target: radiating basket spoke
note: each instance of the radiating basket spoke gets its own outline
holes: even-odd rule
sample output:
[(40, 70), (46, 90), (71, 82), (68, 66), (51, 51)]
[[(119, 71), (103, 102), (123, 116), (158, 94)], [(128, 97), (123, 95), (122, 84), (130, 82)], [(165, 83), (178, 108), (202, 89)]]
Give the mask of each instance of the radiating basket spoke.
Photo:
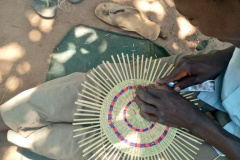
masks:
[[(144, 120), (139, 113), (139, 109), (133, 98), (133, 94), (138, 85), (144, 85), (153, 84), (157, 78), (163, 78), (171, 74), (174, 69), (173, 64), (162, 63), (161, 59), (145, 58), (142, 56), (132, 54), (132, 63), (129, 59), (129, 55), (116, 55), (118, 61), (112, 56), (113, 65), (108, 62), (103, 62), (103, 66), (99, 66), (87, 75), (88, 79), (82, 84), (83, 88), (79, 96), (79, 100), (75, 102), (79, 107), (74, 115), (73, 125), (79, 127), (73, 130), (74, 134), (74, 138), (79, 138), (78, 142), (79, 147), (83, 148), (83, 156), (87, 159), (92, 159), (96, 160), (100, 159), (113, 160), (168, 160), (195, 159), (191, 154), (196, 154), (199, 149), (197, 146), (202, 144), (203, 140), (194, 136), (184, 129), (179, 129), (166, 126)], [(181, 93), (179, 94), (197, 106), (199, 99), (194, 98), (194, 92), (189, 93)]]

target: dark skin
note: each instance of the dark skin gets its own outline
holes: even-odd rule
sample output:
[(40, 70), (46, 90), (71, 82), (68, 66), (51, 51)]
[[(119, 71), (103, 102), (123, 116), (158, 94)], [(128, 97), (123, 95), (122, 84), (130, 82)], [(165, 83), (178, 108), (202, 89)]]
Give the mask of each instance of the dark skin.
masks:
[[(231, 159), (240, 159), (240, 140), (236, 137), (230, 134), (214, 123), (206, 116), (202, 113), (191, 103), (180, 96), (177, 91), (193, 84), (200, 83), (207, 79), (213, 79), (225, 69), (233, 53), (233, 48), (226, 49), (228, 50), (218, 51), (212, 55), (194, 57), (192, 56), (184, 58), (179, 64), (169, 77), (157, 81), (160, 85), (149, 85), (146, 90), (141, 87), (136, 88), (136, 93), (135, 102), (140, 106), (140, 113), (147, 121), (153, 121), (170, 126), (180, 128), (185, 128), (191, 131), (195, 135), (201, 138), (211, 145), (217, 148)], [(189, 20), (191, 24), (198, 27), (201, 32), (207, 36), (219, 38), (220, 40), (229, 42), (234, 44), (235, 46), (240, 47), (240, 0), (175, 0), (177, 10)], [(165, 84), (171, 81), (178, 81), (179, 83), (175, 86), (175, 90), (170, 88)], [(9, 129), (2, 120), (0, 115), (0, 130), (5, 130)]]
[(214, 79), (222, 72), (226, 69), (229, 62), (232, 56), (235, 47), (232, 46), (232, 47), (222, 50), (217, 51), (211, 54), (203, 55), (192, 55), (184, 56), (180, 61), (176, 67), (176, 69), (167, 77), (163, 79), (158, 79), (156, 82), (159, 84), (165, 84), (171, 82), (178, 81), (178, 83), (174, 86), (174, 90), (176, 91), (180, 91), (180, 90), (192, 85), (199, 84), (207, 80)]
[[(188, 129), (192, 133), (218, 149), (230, 159), (240, 159), (240, 139), (229, 133), (221, 127), (217, 125), (203, 113), (199, 111), (197, 107), (180, 95), (178, 91), (192, 85), (200, 83), (210, 79), (215, 79), (219, 74), (225, 70), (232, 56), (235, 47), (231, 47), (224, 50), (218, 51), (209, 55), (188, 56), (182, 59), (173, 72), (166, 78), (157, 80), (158, 84), (150, 85), (145, 89), (140, 86), (137, 87), (134, 100), (138, 105), (140, 109), (140, 113), (142, 117), (149, 121), (155, 121), (159, 123), (173, 127)], [(205, 35), (218, 38), (224, 41), (233, 43), (235, 46), (240, 47), (240, 0), (190, 0), (175, 0), (176, 7), (179, 12), (189, 19), (190, 23), (198, 27), (201, 32)], [(178, 82), (173, 89), (167, 86), (166, 84), (177, 80)]]
[[(160, 85), (156, 84), (147, 86), (146, 91), (142, 86), (138, 86), (136, 90), (137, 94), (134, 99), (138, 105), (140, 109), (140, 113), (142, 117), (149, 121), (154, 121), (158, 123), (173, 127), (180, 128), (185, 128), (189, 130), (193, 135), (197, 136), (218, 149), (223, 153), (230, 159), (240, 159), (240, 152), (239, 154), (240, 146), (240, 139), (227, 132), (223, 128), (216, 124), (204, 114), (198, 110), (199, 109), (190, 102), (182, 97), (179, 93), (175, 91), (166, 85)], [(217, 140), (221, 139), (221, 141)]]

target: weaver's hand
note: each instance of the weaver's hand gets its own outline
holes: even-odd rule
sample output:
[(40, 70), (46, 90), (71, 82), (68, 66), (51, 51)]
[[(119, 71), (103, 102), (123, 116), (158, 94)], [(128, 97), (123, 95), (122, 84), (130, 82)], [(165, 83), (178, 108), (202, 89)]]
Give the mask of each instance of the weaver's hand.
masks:
[(240, 146), (240, 139), (229, 133), (221, 127), (215, 123), (205, 115), (199, 111), (197, 107), (192, 104), (192, 103), (185, 99), (175, 91), (166, 85), (158, 85), (156, 84), (147, 86), (146, 91), (142, 86), (138, 86), (136, 90), (136, 95), (134, 99), (138, 105), (140, 109), (140, 113), (142, 117), (149, 121), (154, 121), (168, 126), (177, 127), (182, 127), (188, 129), (194, 135), (202, 139), (206, 142), (218, 149), (228, 157), (231, 159), (240, 159), (240, 152), (239, 154)]
[(199, 84), (207, 80), (214, 79), (226, 68), (232, 56), (234, 49), (235, 48), (231, 47), (224, 50), (218, 51), (214, 53), (210, 54), (194, 55), (190, 55), (183, 57), (170, 75), (163, 79), (158, 79), (157, 82), (159, 84), (167, 84), (167, 83), (176, 81), (178, 82), (174, 87), (175, 90), (178, 91), (187, 87), (197, 84)]
[(195, 126), (196, 123), (200, 122), (200, 118), (202, 117), (202, 113), (199, 111), (197, 107), (192, 104), (192, 103), (185, 99), (177, 92), (172, 89), (166, 85), (163, 85), (154, 84), (147, 86), (146, 90), (142, 86), (138, 86), (136, 89), (136, 94), (134, 100), (136, 102), (140, 109), (140, 113), (142, 117), (149, 121), (154, 121), (168, 126), (180, 128), (181, 127), (191, 130), (191, 126)]

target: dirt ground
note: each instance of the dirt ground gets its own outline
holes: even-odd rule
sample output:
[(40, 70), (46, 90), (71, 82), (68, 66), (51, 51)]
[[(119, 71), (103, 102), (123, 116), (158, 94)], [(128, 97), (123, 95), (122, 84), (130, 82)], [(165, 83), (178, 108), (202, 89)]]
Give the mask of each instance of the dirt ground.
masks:
[[(2, 104), (19, 93), (25, 90), (36, 86), (44, 82), (49, 65), (53, 49), (70, 28), (77, 24), (83, 24), (104, 29), (107, 30), (138, 36), (137, 34), (126, 32), (118, 28), (109, 25), (101, 21), (95, 16), (94, 11), (97, 5), (102, 2), (110, 2), (106, 0), (83, 0), (79, 3), (73, 5), (66, 1), (61, 4), (61, 9), (58, 6), (56, 19), (47, 20), (43, 19), (36, 14), (32, 8), (30, 0), (1, 0), (0, 3), (0, 104)], [(161, 30), (168, 35), (168, 40), (157, 39), (156, 42), (164, 47), (173, 54), (178, 54), (184, 52), (193, 52), (199, 41), (210, 38), (203, 35), (195, 28), (189, 24), (187, 20), (176, 11), (172, 0), (112, 0), (112, 2), (135, 7), (141, 11), (151, 20), (157, 23), (161, 24)], [(22, 156), (16, 152), (16, 147), (4, 145), (4, 140), (5, 134), (0, 134), (0, 160), (17, 160)], [(222, 43), (215, 39), (211, 39), (207, 49), (221, 49), (230, 45), (228, 44)]]

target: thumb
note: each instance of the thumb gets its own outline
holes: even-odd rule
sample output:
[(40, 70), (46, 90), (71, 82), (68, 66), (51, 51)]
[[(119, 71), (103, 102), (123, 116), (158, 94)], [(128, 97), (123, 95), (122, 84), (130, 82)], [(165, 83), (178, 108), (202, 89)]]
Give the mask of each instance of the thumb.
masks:
[(188, 75), (186, 71), (180, 66), (178, 67), (176, 67), (171, 74), (164, 78), (160, 78), (156, 80), (156, 83), (161, 84), (168, 84), (166, 83), (177, 81)]
[(185, 78), (180, 81), (174, 85), (174, 89), (175, 91), (179, 91), (193, 85), (197, 84), (196, 79), (196, 77), (188, 77), (186, 78)]

